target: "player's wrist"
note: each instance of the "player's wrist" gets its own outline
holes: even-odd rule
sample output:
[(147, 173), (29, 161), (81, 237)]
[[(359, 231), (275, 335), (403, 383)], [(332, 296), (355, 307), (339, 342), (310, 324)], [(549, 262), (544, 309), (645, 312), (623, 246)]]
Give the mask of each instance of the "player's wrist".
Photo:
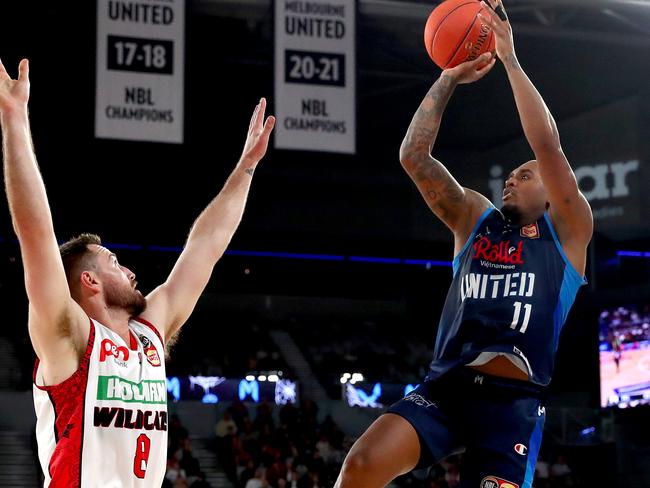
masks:
[(452, 89), (456, 87), (459, 83), (460, 76), (456, 71), (455, 68), (443, 70), (437, 82), (444, 84), (448, 86)]
[(252, 176), (259, 161), (253, 158), (242, 157), (239, 161), (237, 165), (237, 170), (242, 171)]
[(513, 47), (513, 49), (506, 52), (499, 56), (503, 63), (507, 71), (517, 70), (521, 69), (518, 59), (515, 52)]
[(28, 120), (28, 111), (26, 105), (16, 105), (14, 106), (7, 106), (0, 109), (0, 122), (3, 126), (7, 124), (14, 123), (26, 123)]

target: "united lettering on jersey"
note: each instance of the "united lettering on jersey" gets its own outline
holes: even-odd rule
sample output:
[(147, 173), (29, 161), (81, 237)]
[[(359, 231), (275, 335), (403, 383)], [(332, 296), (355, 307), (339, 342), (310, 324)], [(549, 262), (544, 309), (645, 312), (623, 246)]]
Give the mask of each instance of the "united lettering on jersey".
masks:
[(468, 273), (461, 278), (460, 285), (461, 302), (469, 298), (478, 299), (499, 299), (509, 297), (532, 297), (534, 292), (535, 282), (535, 273), (521, 272), (523, 273), (490, 274), (480, 273)]
[(483, 357), (506, 354), (527, 373), (531, 382), (546, 386), (550, 381), (559, 334), (579, 288), (586, 282), (569, 262), (558, 239), (548, 214), (527, 226), (516, 226), (507, 221), (501, 212), (492, 207), (483, 213), (464, 246), (453, 262), (454, 277), (441, 316), (433, 358), (427, 379), (431, 380), (439, 377), (452, 368), (469, 364)]
[(77, 371), (70, 378), (55, 386), (42, 386), (42, 378), (37, 361), (34, 376), (34, 398), (37, 415), (37, 434), (39, 457), (45, 478), (44, 486), (52, 488), (64, 487), (117, 486), (130, 488), (160, 486), (164, 477), (166, 462), (168, 419), (165, 367), (159, 352), (164, 350), (163, 342), (154, 326), (141, 319), (129, 320), (130, 344), (126, 343), (120, 336), (92, 319), (86, 352)]

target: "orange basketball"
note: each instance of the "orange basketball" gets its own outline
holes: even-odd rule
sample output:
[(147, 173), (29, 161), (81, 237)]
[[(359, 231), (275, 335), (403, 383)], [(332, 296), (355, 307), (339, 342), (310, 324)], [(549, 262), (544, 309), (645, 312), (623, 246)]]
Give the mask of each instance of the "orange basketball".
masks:
[[(473, 60), (487, 51), (495, 52), (495, 37), (490, 26), (483, 22), (477, 15), (485, 8), (478, 0), (446, 0), (433, 10), (428, 19), (425, 27), (424, 36), (425, 46), (430, 57), (440, 68), (445, 69), (452, 68), (466, 61)], [(483, 16), (488, 16), (489, 12), (485, 12)]]

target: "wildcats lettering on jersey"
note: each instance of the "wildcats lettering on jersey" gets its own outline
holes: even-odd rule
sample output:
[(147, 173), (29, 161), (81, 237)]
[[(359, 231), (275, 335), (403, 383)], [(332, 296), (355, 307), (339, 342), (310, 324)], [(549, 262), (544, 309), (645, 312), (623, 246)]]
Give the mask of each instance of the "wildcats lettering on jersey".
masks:
[(139, 383), (135, 383), (116, 376), (98, 376), (97, 400), (119, 400), (126, 403), (166, 404), (167, 396), (166, 382), (159, 380), (144, 380)]
[(94, 407), (94, 427), (109, 427), (129, 429), (167, 431), (167, 411), (134, 410), (117, 407)]
[(460, 286), (461, 302), (464, 302), (467, 298), (482, 299), (497, 299), (507, 297), (529, 297), (533, 296), (535, 283), (535, 273), (522, 272), (518, 273), (499, 274), (493, 275), (489, 274), (469, 273), (461, 277)]

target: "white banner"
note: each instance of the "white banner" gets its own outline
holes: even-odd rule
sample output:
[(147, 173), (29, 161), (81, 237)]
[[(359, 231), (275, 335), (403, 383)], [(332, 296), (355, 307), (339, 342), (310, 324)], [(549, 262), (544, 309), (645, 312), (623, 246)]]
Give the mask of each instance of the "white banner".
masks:
[(184, 52), (185, 0), (98, 0), (95, 135), (100, 138), (176, 143), (183, 143), (184, 91)]
[(275, 0), (275, 114), (278, 122), (275, 131), (275, 147), (281, 149), (295, 149), (346, 153), (355, 154), (356, 147), (356, 0)]

